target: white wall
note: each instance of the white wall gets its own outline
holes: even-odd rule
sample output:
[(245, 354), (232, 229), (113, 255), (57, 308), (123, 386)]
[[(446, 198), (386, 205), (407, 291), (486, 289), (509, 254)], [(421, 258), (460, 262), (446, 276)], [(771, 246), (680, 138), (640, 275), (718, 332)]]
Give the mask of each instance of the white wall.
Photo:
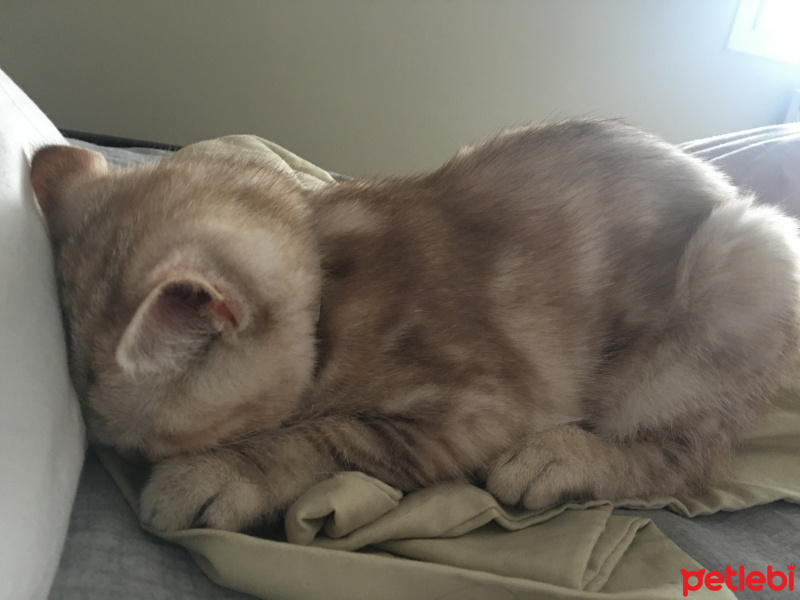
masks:
[(177, 143), (237, 132), (253, 132), (276, 141), (328, 169), (355, 174), (404, 173), (435, 166), (465, 142), (488, 135), (505, 124), (580, 114), (622, 116), (675, 142), (782, 121), (792, 88), (800, 83), (800, 70), (724, 49), (737, 3), (733, 0), (267, 0), (0, 0), (0, 67), (16, 80), (61, 127)]

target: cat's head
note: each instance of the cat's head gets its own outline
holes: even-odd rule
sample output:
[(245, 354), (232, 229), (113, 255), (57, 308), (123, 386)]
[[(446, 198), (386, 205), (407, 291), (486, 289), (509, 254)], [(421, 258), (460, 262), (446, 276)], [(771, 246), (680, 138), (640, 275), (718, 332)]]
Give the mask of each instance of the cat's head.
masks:
[(178, 452), (195, 450), (229, 440), (253, 430), (275, 428), (294, 411), (313, 374), (314, 330), (320, 292), (320, 264), (303, 193), (290, 177), (257, 163), (232, 159), (172, 158), (155, 165), (111, 170), (100, 153), (66, 146), (50, 146), (37, 151), (32, 161), (31, 181), (52, 241), (69, 349), (71, 375), (83, 404), (90, 434), (97, 442), (156, 459)]

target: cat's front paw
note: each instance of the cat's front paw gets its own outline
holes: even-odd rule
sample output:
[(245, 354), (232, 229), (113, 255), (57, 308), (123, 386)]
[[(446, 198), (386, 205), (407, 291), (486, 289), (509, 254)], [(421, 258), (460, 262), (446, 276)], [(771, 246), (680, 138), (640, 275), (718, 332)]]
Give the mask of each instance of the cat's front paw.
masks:
[(613, 474), (605, 475), (602, 462), (602, 453), (591, 444), (592, 435), (576, 427), (564, 426), (536, 434), (530, 439), (525, 446), (501, 458), (490, 471), (486, 483), (486, 489), (502, 503), (534, 510), (542, 509), (569, 501), (581, 501), (596, 498), (601, 489), (599, 481), (613, 479)]
[(168, 531), (196, 527), (204, 527), (234, 531), (240, 531), (257, 521), (269, 510), (264, 482), (260, 480), (260, 474), (234, 452), (218, 450), (174, 456), (156, 464), (140, 496), (140, 511), (142, 520), (156, 529)]
[(529, 449), (525, 449), (521, 452), (503, 457), (490, 472), (486, 484), (486, 489), (503, 504), (522, 507), (533, 510), (545, 508), (558, 503), (562, 498), (564, 486), (557, 481), (560, 475), (553, 472), (563, 470), (558, 462), (549, 456), (537, 455)]

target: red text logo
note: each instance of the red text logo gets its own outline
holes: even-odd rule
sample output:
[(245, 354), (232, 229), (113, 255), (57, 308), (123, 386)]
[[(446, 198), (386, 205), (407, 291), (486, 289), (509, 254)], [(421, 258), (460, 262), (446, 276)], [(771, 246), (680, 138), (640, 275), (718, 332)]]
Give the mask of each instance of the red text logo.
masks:
[(751, 590), (758, 591), (766, 588), (778, 591), (784, 590), (791, 591), (795, 590), (795, 564), (789, 564), (785, 572), (767, 565), (766, 572), (756, 571), (745, 572), (745, 566), (739, 566), (736, 570), (727, 565), (724, 574), (718, 571), (707, 571), (703, 569), (692, 571), (681, 569), (683, 584), (683, 596), (687, 597), (689, 592), (698, 590), (702, 587), (714, 591), (720, 590), (724, 584), (730, 591), (745, 590)]

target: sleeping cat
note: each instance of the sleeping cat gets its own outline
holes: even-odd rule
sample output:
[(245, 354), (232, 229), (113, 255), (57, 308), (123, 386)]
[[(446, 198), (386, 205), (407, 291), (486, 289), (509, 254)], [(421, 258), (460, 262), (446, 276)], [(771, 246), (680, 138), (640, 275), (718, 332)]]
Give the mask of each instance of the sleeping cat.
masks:
[(140, 498), (144, 518), (159, 529), (209, 526), (237, 531), (278, 515), (308, 487), (340, 470), (360, 470), (406, 491), (457, 478), (482, 484), (503, 503), (535, 509), (572, 499), (641, 497), (695, 491), (721, 470), (739, 434), (763, 409), (798, 352), (798, 242), (794, 221), (734, 189), (717, 171), (658, 139), (617, 122), (582, 120), (508, 130), (481, 145), (464, 149), (433, 174), (378, 181), (344, 181), (309, 193), (288, 176), (248, 159), (170, 158), (156, 165), (111, 171), (100, 154), (60, 145), (42, 148), (32, 160), (32, 183), (53, 243), (73, 376), (93, 440), (156, 463)]

